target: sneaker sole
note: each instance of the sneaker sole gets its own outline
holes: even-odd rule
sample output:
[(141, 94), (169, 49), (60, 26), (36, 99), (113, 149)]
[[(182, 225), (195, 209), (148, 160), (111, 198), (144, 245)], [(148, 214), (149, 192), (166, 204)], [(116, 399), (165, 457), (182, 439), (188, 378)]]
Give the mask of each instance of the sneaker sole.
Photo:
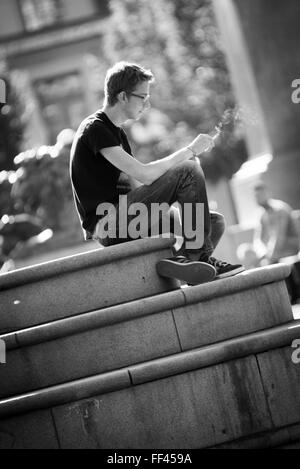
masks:
[(161, 276), (171, 278), (175, 278), (185, 282), (191, 285), (196, 285), (212, 281), (216, 276), (216, 271), (213, 266), (209, 265), (209, 264), (197, 261), (183, 264), (166, 259), (163, 259), (156, 264), (157, 273)]
[(224, 273), (216, 276), (216, 279), (220, 279), (225, 278), (236, 275), (240, 273), (245, 271), (245, 268), (243, 267), (239, 267), (235, 269)]

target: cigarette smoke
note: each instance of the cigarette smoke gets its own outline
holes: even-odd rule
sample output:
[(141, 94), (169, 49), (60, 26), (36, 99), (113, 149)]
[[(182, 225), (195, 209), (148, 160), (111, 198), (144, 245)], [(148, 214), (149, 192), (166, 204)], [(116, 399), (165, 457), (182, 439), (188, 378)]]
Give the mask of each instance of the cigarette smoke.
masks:
[(238, 125), (242, 129), (246, 127), (253, 126), (258, 126), (262, 123), (261, 117), (258, 111), (253, 108), (248, 107), (244, 106), (236, 106), (232, 108), (227, 108), (222, 115), (219, 121), (216, 125), (211, 135), (213, 138), (217, 138), (228, 126), (233, 124), (234, 126)]

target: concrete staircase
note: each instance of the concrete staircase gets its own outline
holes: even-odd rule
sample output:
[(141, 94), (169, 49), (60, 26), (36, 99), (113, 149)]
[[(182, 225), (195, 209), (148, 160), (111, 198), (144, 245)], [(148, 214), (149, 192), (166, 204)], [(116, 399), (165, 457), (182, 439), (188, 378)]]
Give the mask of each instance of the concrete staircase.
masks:
[(300, 440), (300, 365), (291, 360), (297, 349), (291, 347), (293, 341), (300, 338), (300, 321), (294, 321), (284, 280), (290, 272), (289, 266), (281, 264), (245, 272), (237, 276), (193, 287), (181, 288), (179, 282), (161, 278), (156, 273), (155, 265), (160, 258), (171, 256), (172, 239), (144, 239), (23, 269), (0, 276), (0, 339), (4, 340), (7, 348), (6, 365), (0, 365), (0, 448), (220, 448), (249, 448), (297, 445)]

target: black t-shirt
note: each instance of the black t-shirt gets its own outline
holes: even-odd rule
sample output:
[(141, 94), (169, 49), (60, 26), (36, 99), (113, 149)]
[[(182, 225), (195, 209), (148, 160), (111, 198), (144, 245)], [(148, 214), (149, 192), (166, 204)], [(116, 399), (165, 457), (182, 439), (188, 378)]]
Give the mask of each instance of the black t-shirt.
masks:
[(71, 151), (70, 166), (70, 171), (73, 193), (76, 206), (82, 225), (86, 240), (90, 238), (100, 217), (96, 215), (97, 206), (102, 202), (109, 202), (114, 203), (118, 201), (119, 194), (129, 192), (130, 186), (128, 182), (123, 183), (123, 188), (118, 184), (121, 171), (109, 162), (101, 153), (101, 149), (116, 146), (121, 146), (128, 154), (133, 155), (125, 133), (123, 129), (114, 125), (103, 111), (98, 111), (85, 119), (80, 125), (75, 136)]

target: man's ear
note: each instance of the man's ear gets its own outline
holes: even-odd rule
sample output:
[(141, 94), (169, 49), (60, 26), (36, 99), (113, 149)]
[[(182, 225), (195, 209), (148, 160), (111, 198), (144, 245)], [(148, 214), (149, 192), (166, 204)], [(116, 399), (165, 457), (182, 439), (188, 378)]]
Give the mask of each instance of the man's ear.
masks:
[(122, 92), (118, 93), (117, 98), (118, 96), (118, 101), (121, 103), (127, 102), (128, 99), (125, 91), (120, 91)]

